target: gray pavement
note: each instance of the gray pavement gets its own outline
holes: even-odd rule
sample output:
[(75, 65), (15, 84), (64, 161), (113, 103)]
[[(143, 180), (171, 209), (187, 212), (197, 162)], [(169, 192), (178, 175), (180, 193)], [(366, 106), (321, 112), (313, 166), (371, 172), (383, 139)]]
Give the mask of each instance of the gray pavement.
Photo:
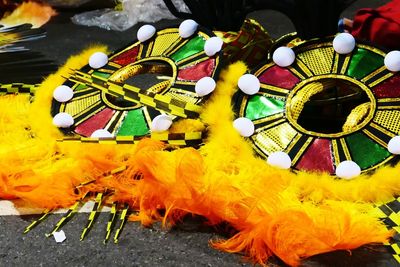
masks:
[(216, 251), (208, 246), (208, 240), (216, 235), (211, 232), (173, 230), (167, 231), (161, 230), (158, 224), (151, 228), (145, 228), (135, 223), (127, 223), (117, 245), (111, 241), (105, 245), (103, 243), (108, 214), (101, 214), (87, 237), (80, 243), (79, 238), (83, 228), (87, 221), (88, 214), (79, 213), (62, 229), (66, 233), (67, 239), (62, 243), (56, 243), (54, 239), (45, 237), (45, 233), (48, 233), (61, 217), (61, 215), (52, 215), (36, 228), (27, 234), (22, 234), (24, 228), (37, 216), (8, 216), (0, 217), (0, 266), (105, 266), (109, 265), (116, 266), (236, 266), (242, 266), (240, 257)]

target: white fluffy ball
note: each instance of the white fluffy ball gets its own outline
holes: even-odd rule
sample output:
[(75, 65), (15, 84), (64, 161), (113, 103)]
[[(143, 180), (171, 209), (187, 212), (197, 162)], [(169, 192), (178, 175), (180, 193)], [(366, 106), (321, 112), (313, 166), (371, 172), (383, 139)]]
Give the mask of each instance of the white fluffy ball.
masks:
[(260, 83), (259, 79), (255, 76), (251, 74), (244, 74), (246, 75), (241, 76), (238, 81), (238, 86), (242, 92), (243, 91), (245, 94), (249, 95), (253, 95), (259, 92), (260, 88)]
[(72, 116), (70, 114), (66, 113), (57, 113), (53, 118), (53, 124), (58, 127), (61, 128), (67, 128), (73, 125), (74, 124), (74, 120)]
[(336, 169), (336, 176), (343, 179), (351, 179), (356, 177), (360, 175), (361, 174), (361, 170), (358, 164), (352, 161), (347, 160), (340, 163), (338, 165)]
[(196, 83), (195, 88), (196, 93), (200, 96), (204, 96), (209, 94), (214, 91), (215, 87), (216, 87), (216, 83), (214, 79), (210, 77), (203, 77)]
[(250, 119), (243, 117), (236, 119), (233, 123), (234, 128), (238, 131), (241, 136), (245, 137), (249, 137), (254, 134), (255, 128), (253, 123)]
[(110, 132), (104, 129), (99, 129), (95, 131), (91, 134), (91, 138), (112, 138), (113, 136)]
[(388, 151), (393, 154), (398, 155), (400, 155), (400, 136), (395, 136), (389, 141), (388, 146)]
[(156, 32), (156, 28), (154, 26), (147, 24), (140, 27), (137, 33), (137, 39), (142, 43), (152, 38)]
[(340, 54), (346, 54), (350, 53), (354, 50), (356, 43), (355, 38), (349, 33), (340, 33), (334, 38), (333, 43), (333, 47), (336, 52)]
[(291, 65), (292, 65), (295, 60), (295, 54), (293, 50), (291, 48), (287, 47), (280, 47), (274, 51), (273, 56), (273, 60), (275, 64), (281, 67), (287, 67)]
[(187, 19), (180, 24), (179, 29), (179, 35), (183, 38), (187, 38), (191, 36), (197, 31), (198, 27), (198, 23), (193, 20), (189, 19)]
[(171, 127), (172, 123), (172, 119), (170, 116), (163, 114), (157, 116), (152, 120), (151, 129), (154, 132), (162, 132), (167, 130)]
[(290, 158), (288, 154), (284, 152), (280, 151), (272, 153), (269, 157), (268, 156), (267, 162), (269, 165), (282, 169), (288, 169), (290, 168), (292, 163)]
[(71, 99), (72, 99), (74, 93), (72, 89), (68, 86), (64, 85), (60, 85), (62, 86), (59, 86), (54, 90), (53, 95), (54, 99), (62, 103), (69, 101)]
[(400, 71), (400, 51), (395, 50), (390, 52), (385, 56), (384, 63), (387, 69), (393, 72), (397, 72)]
[(205, 54), (211, 57), (212, 56), (213, 56), (220, 51), (221, 51), (223, 45), (223, 41), (221, 38), (217, 37), (212, 37), (206, 41), (204, 47)]
[(96, 52), (90, 56), (89, 61), (89, 66), (92, 68), (96, 69), (100, 68), (104, 66), (108, 63), (108, 57), (105, 53), (101, 52)]

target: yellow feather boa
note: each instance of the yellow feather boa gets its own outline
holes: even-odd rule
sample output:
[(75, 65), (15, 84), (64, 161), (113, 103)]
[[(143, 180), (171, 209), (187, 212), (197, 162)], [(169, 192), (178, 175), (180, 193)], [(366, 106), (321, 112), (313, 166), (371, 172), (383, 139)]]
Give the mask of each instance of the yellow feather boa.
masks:
[[(71, 69), (78, 69), (83, 66), (94, 51), (105, 51), (106, 47), (94, 47), (73, 58), (55, 74), (47, 78), (40, 87), (33, 103), (24, 95), (13, 95), (1, 97), (0, 131), (0, 198), (20, 198), (30, 205), (50, 209), (69, 206), (88, 192), (114, 191), (108, 202), (120, 201), (128, 204), (140, 213), (130, 218), (148, 225), (157, 220), (163, 220), (164, 224), (177, 222), (188, 213), (203, 216), (213, 225), (226, 221), (237, 230), (237, 234), (228, 240), (219, 240), (212, 243), (216, 248), (231, 252), (243, 252), (257, 263), (264, 263), (271, 255), (276, 255), (288, 264), (297, 266), (302, 258), (339, 249), (353, 249), (365, 244), (386, 242), (392, 233), (377, 219), (373, 203), (388, 201), (400, 191), (400, 180), (396, 177), (397, 167), (383, 167), (370, 176), (365, 175), (349, 181), (336, 179), (328, 175), (324, 175), (275, 169), (256, 156), (250, 144), (238, 134), (232, 125), (234, 115), (231, 106), (231, 100), (236, 88), (238, 78), (247, 71), (243, 63), (235, 63), (222, 73), (217, 88), (205, 106), (199, 120), (184, 120), (173, 126), (172, 131), (176, 132), (201, 129), (207, 125), (209, 134), (204, 146), (197, 150), (190, 148), (167, 151), (165, 144), (149, 139), (144, 140), (136, 145), (112, 145), (57, 142), (61, 135), (53, 126), (50, 110), (53, 89), (64, 81)], [(76, 193), (75, 188), (85, 182), (91, 182)], [(121, 171), (112, 171), (122, 167)]]

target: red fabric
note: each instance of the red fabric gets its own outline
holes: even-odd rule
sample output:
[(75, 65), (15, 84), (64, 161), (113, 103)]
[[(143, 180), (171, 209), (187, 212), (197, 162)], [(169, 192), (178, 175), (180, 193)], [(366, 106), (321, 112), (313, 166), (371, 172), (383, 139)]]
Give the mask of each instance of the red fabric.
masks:
[(139, 52), (139, 48), (140, 47), (136, 46), (135, 47), (131, 49), (126, 51), (119, 55), (113, 58), (112, 61), (122, 66), (126, 66), (127, 65), (135, 62), (137, 58)]
[(286, 68), (282, 68), (278, 66), (273, 66), (264, 72), (259, 78), (260, 82), (266, 84), (275, 86), (286, 89), (291, 89), (300, 81), (298, 77), (297, 77)]
[(400, 75), (397, 75), (384, 82), (373, 88), (373, 92), (376, 98), (380, 99), (383, 98), (399, 98), (400, 96)]
[(327, 139), (316, 139), (310, 146), (297, 165), (296, 168), (304, 171), (325, 172), (332, 174), (334, 173), (333, 158), (331, 150), (331, 141)]
[(393, 0), (387, 4), (376, 9), (366, 8), (358, 11), (354, 19), (353, 29), (351, 30), (351, 34), (357, 38), (370, 41), (378, 45), (391, 49), (400, 49), (400, 0)]
[(178, 79), (180, 80), (193, 81), (197, 81), (204, 77), (211, 76), (213, 71), (215, 67), (215, 60), (212, 58), (200, 63), (193, 66), (191, 66), (185, 69), (180, 70), (178, 74)]
[(106, 125), (111, 119), (114, 113), (113, 109), (107, 108), (93, 116), (88, 119), (75, 128), (75, 132), (86, 137), (90, 137), (93, 132), (100, 129), (103, 129)]

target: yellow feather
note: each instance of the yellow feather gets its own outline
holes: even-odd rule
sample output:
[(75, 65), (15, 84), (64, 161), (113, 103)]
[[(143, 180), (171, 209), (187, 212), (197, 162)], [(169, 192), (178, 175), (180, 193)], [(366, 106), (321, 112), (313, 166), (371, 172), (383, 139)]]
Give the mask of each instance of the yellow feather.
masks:
[(31, 121), (33, 129), (38, 137), (53, 139), (62, 137), (62, 135), (53, 124), (50, 112), (51, 104), (53, 97), (53, 92), (57, 86), (61, 85), (74, 70), (79, 69), (88, 63), (89, 57), (96, 52), (107, 52), (107, 47), (98, 45), (90, 48), (78, 55), (70, 57), (65, 65), (58, 70), (55, 74), (51, 75), (39, 86), (35, 95), (35, 100), (32, 105), (29, 120)]
[[(1, 98), (0, 103), (8, 103), (1, 107), (0, 124), (8, 124), (1, 133), (0, 154), (0, 197), (18, 197), (37, 206), (47, 208), (67, 207), (84, 193), (74, 193), (74, 188), (84, 182), (95, 181), (81, 190), (96, 192), (109, 188), (114, 188), (113, 200), (120, 200), (140, 209), (139, 215), (133, 218), (148, 224), (163, 217), (157, 212), (161, 209), (167, 210), (164, 220), (175, 222), (188, 213), (204, 216), (214, 225), (225, 220), (238, 230), (238, 234), (226, 241), (214, 242), (215, 247), (232, 252), (244, 252), (258, 262), (262, 263), (274, 253), (290, 265), (297, 265), (302, 258), (339, 249), (352, 249), (367, 243), (385, 242), (391, 233), (375, 216), (371, 202), (388, 200), (392, 195), (398, 193), (400, 183), (396, 177), (396, 168), (385, 167), (368, 177), (363, 176), (350, 181), (337, 180), (330, 176), (300, 172), (296, 174), (290, 171), (273, 168), (256, 155), (250, 144), (237, 133), (232, 124), (234, 116), (231, 106), (232, 97), (237, 89), (238, 78), (248, 70), (243, 63), (235, 63), (222, 73), (216, 89), (201, 113), (201, 122), (196, 120), (181, 120), (171, 131), (178, 132), (189, 128), (194, 131), (202, 130), (205, 124), (210, 133), (204, 145), (198, 151), (191, 148), (181, 149), (170, 152), (164, 150), (164, 145), (155, 141), (145, 140), (137, 145), (104, 145), (55, 142), (62, 135), (52, 124), (50, 109), (53, 90), (64, 81), (71, 71), (86, 64), (90, 55), (96, 51), (105, 51), (104, 47), (97, 46), (85, 51), (80, 55), (72, 58), (55, 74), (48, 77), (40, 86), (33, 105), (29, 105), (29, 98), (25, 96), (12, 96)], [(113, 170), (122, 167), (123, 171), (111, 174)], [(143, 179), (135, 179), (138, 174)]]
[(182, 149), (171, 152), (161, 151), (148, 151), (137, 156), (136, 162), (144, 177), (138, 189), (138, 195), (141, 199), (139, 216), (134, 218), (148, 224), (151, 219), (160, 219), (154, 213), (160, 208), (166, 209), (164, 221), (176, 222), (187, 213), (191, 213), (203, 216), (212, 224), (227, 222), (239, 232), (229, 240), (213, 242), (216, 247), (229, 252), (244, 252), (256, 262), (262, 263), (274, 254), (290, 265), (298, 265), (302, 258), (339, 249), (352, 249), (367, 243), (384, 242), (391, 234), (373, 213), (373, 205), (326, 199), (316, 202), (304, 199), (300, 188), (290, 181), (297, 176), (289, 171), (279, 170), (269, 166), (261, 159), (255, 156), (250, 144), (238, 135), (232, 124), (234, 116), (231, 106), (232, 96), (237, 88), (237, 80), (246, 70), (244, 63), (237, 63), (232, 65), (223, 73), (215, 91), (204, 108), (201, 119), (208, 126), (209, 136), (204, 145), (198, 152), (192, 149)]

